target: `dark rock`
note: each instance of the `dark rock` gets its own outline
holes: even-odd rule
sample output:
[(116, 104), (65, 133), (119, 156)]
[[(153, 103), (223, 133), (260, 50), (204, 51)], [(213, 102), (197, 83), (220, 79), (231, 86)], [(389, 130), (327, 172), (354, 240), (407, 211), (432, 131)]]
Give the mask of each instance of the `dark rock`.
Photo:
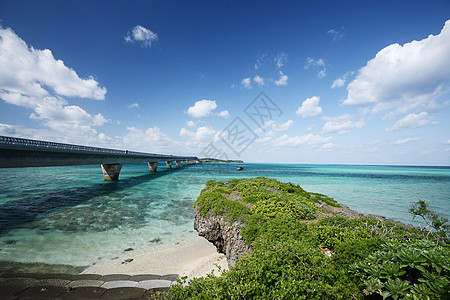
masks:
[(246, 224), (241, 220), (237, 220), (233, 222), (230, 222), (220, 215), (203, 217), (195, 206), (194, 212), (195, 216), (194, 223), (194, 228), (198, 233), (198, 234), (214, 244), (218, 252), (226, 255), (228, 264), (230, 267), (234, 265), (237, 260), (245, 254), (251, 251), (251, 247), (245, 244), (241, 235), (241, 230)]

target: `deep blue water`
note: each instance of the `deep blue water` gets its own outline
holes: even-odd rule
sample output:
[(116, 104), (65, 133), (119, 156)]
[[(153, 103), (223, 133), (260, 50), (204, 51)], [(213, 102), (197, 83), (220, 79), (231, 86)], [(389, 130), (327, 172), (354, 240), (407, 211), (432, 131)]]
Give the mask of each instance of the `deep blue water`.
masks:
[(234, 178), (264, 176), (298, 184), (308, 191), (322, 193), (334, 198), (339, 202), (363, 213), (378, 214), (407, 223), (417, 224), (408, 212), (410, 204), (420, 199), (428, 201), (437, 212), (450, 219), (450, 167), (367, 166), (322, 165), (253, 164), (244, 164), (245, 170), (237, 173), (235, 164), (209, 164), (193, 165), (168, 171), (161, 164), (157, 173), (149, 173), (147, 164), (124, 164), (119, 182), (104, 182), (100, 166), (55, 167), (41, 168), (0, 169), (0, 261), (28, 263), (32, 262), (84, 266), (115, 257), (129, 247), (138, 250), (145, 249), (157, 244), (177, 241), (194, 237), (192, 205), (208, 179), (225, 181)]

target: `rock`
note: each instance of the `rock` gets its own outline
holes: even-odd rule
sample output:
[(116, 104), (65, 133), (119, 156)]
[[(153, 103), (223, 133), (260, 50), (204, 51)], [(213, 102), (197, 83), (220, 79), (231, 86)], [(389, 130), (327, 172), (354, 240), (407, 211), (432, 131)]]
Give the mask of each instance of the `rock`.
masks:
[(196, 206), (194, 210), (195, 217), (194, 222), (194, 228), (198, 233), (198, 234), (214, 244), (218, 252), (226, 255), (228, 266), (230, 267), (234, 266), (235, 262), (241, 257), (252, 250), (252, 248), (245, 244), (241, 235), (241, 230), (245, 224), (242, 220), (238, 220), (231, 223), (221, 215), (203, 217)]

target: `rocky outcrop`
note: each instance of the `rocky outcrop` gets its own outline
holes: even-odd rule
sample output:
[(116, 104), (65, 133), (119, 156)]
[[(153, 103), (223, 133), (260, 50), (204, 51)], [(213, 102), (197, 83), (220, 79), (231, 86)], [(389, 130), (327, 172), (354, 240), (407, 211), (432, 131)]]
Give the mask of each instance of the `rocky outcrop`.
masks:
[(234, 266), (235, 262), (246, 253), (251, 252), (251, 247), (245, 244), (241, 235), (241, 230), (245, 224), (243, 221), (239, 220), (232, 222), (230, 222), (220, 215), (216, 216), (210, 216), (204, 217), (195, 206), (195, 212), (194, 229), (198, 232), (199, 236), (206, 238), (210, 242), (214, 244), (218, 252), (226, 255), (228, 264), (229, 267)]

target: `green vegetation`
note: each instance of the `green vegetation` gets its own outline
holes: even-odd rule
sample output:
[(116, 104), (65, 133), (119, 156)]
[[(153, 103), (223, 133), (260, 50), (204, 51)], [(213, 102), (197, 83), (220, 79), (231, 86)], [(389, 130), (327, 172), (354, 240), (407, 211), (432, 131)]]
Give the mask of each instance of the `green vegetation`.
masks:
[[(234, 267), (217, 275), (211, 274), (204, 278), (196, 278), (183, 288), (183, 280), (173, 287), (165, 297), (172, 299), (398, 299), (449, 299), (449, 253), (450, 246), (439, 231), (446, 228), (446, 221), (434, 213), (432, 220), (438, 220), (439, 225), (426, 230), (372, 217), (336, 216), (344, 211), (333, 199), (319, 194), (308, 193), (299, 186), (264, 177), (226, 181), (209, 181), (195, 204), (202, 215), (222, 215), (231, 222), (240, 218), (246, 223), (241, 233), (245, 243), (252, 246), (254, 250), (238, 260)], [(427, 217), (425, 203), (419, 202), (412, 213)]]
[(363, 280), (364, 291), (365, 295), (380, 294), (384, 298), (391, 297), (395, 299), (450, 299), (450, 260), (449, 253), (441, 247), (429, 241), (424, 240), (413, 243), (387, 243), (382, 246), (382, 249), (366, 257), (365, 259), (354, 264), (350, 267), (350, 271)]
[(241, 160), (224, 160), (212, 158), (201, 158), (200, 161), (203, 162), (220, 163), (245, 163)]

